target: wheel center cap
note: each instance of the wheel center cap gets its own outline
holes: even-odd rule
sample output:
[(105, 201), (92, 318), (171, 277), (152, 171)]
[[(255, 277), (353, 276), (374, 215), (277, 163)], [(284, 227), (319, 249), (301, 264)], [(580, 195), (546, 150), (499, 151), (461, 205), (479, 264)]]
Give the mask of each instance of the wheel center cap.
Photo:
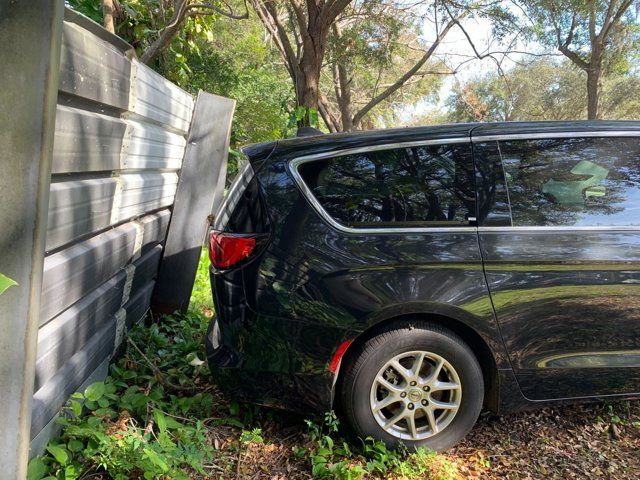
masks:
[(422, 391), (419, 389), (411, 389), (408, 393), (408, 397), (411, 401), (416, 402), (421, 400), (422, 396)]

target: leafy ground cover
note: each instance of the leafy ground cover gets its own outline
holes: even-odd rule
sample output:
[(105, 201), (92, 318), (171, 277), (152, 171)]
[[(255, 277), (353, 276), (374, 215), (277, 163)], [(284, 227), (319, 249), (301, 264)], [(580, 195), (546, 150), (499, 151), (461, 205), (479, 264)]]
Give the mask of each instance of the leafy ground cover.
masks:
[(638, 478), (640, 474), (640, 402), (581, 405), (512, 414), (500, 417), (484, 412), (477, 425), (463, 443), (448, 453), (388, 451), (382, 444), (369, 440), (362, 441), (346, 437), (333, 413), (317, 418), (303, 418), (229, 400), (218, 391), (203, 361), (202, 337), (212, 313), (206, 259), (203, 255), (193, 294), (191, 311), (185, 315), (167, 316), (133, 330), (127, 341), (126, 350), (112, 367), (110, 376), (74, 396), (62, 421), (62, 435), (50, 443), (44, 456), (33, 459), (29, 466), (29, 480), (50, 479), (204, 479), (237, 478), (284, 479), (327, 478), (355, 479), (362, 478), (426, 479), (442, 480), (477, 478)]

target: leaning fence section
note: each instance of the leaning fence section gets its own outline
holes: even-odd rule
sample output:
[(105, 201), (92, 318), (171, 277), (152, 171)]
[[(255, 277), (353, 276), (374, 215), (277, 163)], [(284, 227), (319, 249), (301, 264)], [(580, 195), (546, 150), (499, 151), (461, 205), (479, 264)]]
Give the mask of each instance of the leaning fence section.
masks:
[(109, 360), (122, 342), (127, 329), (140, 320), (148, 309), (171, 215), (194, 106), (194, 98), (134, 58), (130, 46), (86, 19), (67, 9), (63, 23), (59, 86), (52, 162), (34, 391), (31, 421), (31, 450), (40, 452), (55, 429), (55, 418), (70, 395), (95, 378), (105, 376)]

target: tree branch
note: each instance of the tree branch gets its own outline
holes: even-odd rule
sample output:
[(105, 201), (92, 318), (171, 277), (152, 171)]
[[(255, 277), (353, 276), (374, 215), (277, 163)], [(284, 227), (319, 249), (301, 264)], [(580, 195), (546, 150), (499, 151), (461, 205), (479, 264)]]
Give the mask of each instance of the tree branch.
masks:
[[(375, 96), (363, 107), (354, 115), (353, 124), (358, 125), (363, 118), (371, 109), (390, 96), (403, 86), (409, 79), (417, 73), (433, 54), (449, 31), (456, 23), (457, 19), (449, 21), (443, 30), (438, 35), (436, 39), (430, 47), (415, 65), (406, 72), (396, 81), (379, 94)], [(464, 17), (467, 14), (465, 13), (458, 18)]]
[(186, 15), (187, 3), (188, 0), (175, 0), (174, 9), (172, 17), (168, 24), (159, 31), (158, 36), (143, 53), (140, 58), (140, 61), (145, 64), (150, 64), (173, 39), (177, 35)]
[(353, 0), (334, 0), (325, 5), (324, 11), (326, 12), (324, 21), (330, 24), (340, 15), (351, 2)]
[[(209, 3), (201, 4), (192, 4), (187, 7), (188, 12), (189, 10), (189, 15), (193, 15), (193, 11), (197, 11), (197, 15), (204, 15), (211, 14), (212, 12), (217, 13), (228, 18), (235, 19), (235, 20), (248, 19), (249, 15), (248, 7), (245, 0), (244, 5), (246, 11), (242, 14), (236, 14), (230, 9), (226, 11), (214, 5)], [(208, 10), (212, 11), (207, 13)]]
[[(277, 22), (267, 10), (264, 4), (261, 0), (253, 0), (252, 4), (256, 13), (265, 27), (270, 33), (280, 52), (293, 82), (297, 85), (296, 67), (298, 55), (294, 52), (288, 37), (283, 30), (282, 25), (278, 28), (279, 21)], [(284, 37), (280, 34), (283, 33)]]
[(555, 9), (552, 9), (552, 21), (556, 35), (557, 45), (559, 51), (573, 62), (575, 65), (584, 70), (589, 69), (589, 63), (572, 50), (569, 47), (573, 37), (577, 22), (577, 16), (574, 12), (570, 29), (564, 42), (562, 40), (562, 33), (560, 27), (555, 19), (556, 14)]
[(329, 101), (324, 94), (320, 93), (319, 96), (318, 109), (326, 125), (330, 132), (334, 133), (340, 131), (340, 125), (338, 120), (335, 115), (331, 110)]
[(115, 34), (115, 18), (117, 10), (116, 6), (117, 4), (117, 0), (102, 0), (103, 16), (103, 22), (105, 29), (110, 32)]
[[(622, 17), (628, 10), (633, 4), (633, 0), (624, 0), (619, 9), (610, 21), (606, 27), (604, 26), (599, 35), (602, 41), (604, 42), (610, 33), (612, 27), (618, 23)], [(615, 0), (611, 0), (611, 4), (612, 6)]]
[[(419, 72), (423, 65), (429, 60), (451, 28), (456, 24), (457, 19), (449, 21), (442, 31), (438, 35), (424, 55), (406, 72), (397, 80), (384, 90), (374, 97), (353, 116), (353, 125), (358, 125), (364, 117), (371, 109), (390, 96), (403, 86), (409, 79)], [(460, 17), (464, 16), (466, 13)]]
[(143, 53), (140, 58), (141, 62), (148, 65), (163, 51), (178, 34), (184, 22), (185, 18), (192, 16), (203, 15), (210, 15), (216, 13), (236, 20), (249, 18), (249, 13), (248, 8), (245, 0), (245, 13), (241, 14), (234, 14), (232, 10), (226, 11), (210, 3), (189, 4), (189, 0), (175, 0), (173, 12), (171, 19), (158, 33), (157, 37)]

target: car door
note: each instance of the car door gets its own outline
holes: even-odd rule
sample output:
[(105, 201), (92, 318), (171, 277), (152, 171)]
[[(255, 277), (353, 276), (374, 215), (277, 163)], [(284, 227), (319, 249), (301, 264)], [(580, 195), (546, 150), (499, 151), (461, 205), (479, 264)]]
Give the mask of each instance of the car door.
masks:
[(500, 330), (521, 389), (526, 397), (537, 400), (640, 392), (640, 138), (637, 132), (565, 132), (530, 136), (510, 135), (483, 136), (481, 130), (473, 136), (479, 203), (479, 239), (486, 277)]

